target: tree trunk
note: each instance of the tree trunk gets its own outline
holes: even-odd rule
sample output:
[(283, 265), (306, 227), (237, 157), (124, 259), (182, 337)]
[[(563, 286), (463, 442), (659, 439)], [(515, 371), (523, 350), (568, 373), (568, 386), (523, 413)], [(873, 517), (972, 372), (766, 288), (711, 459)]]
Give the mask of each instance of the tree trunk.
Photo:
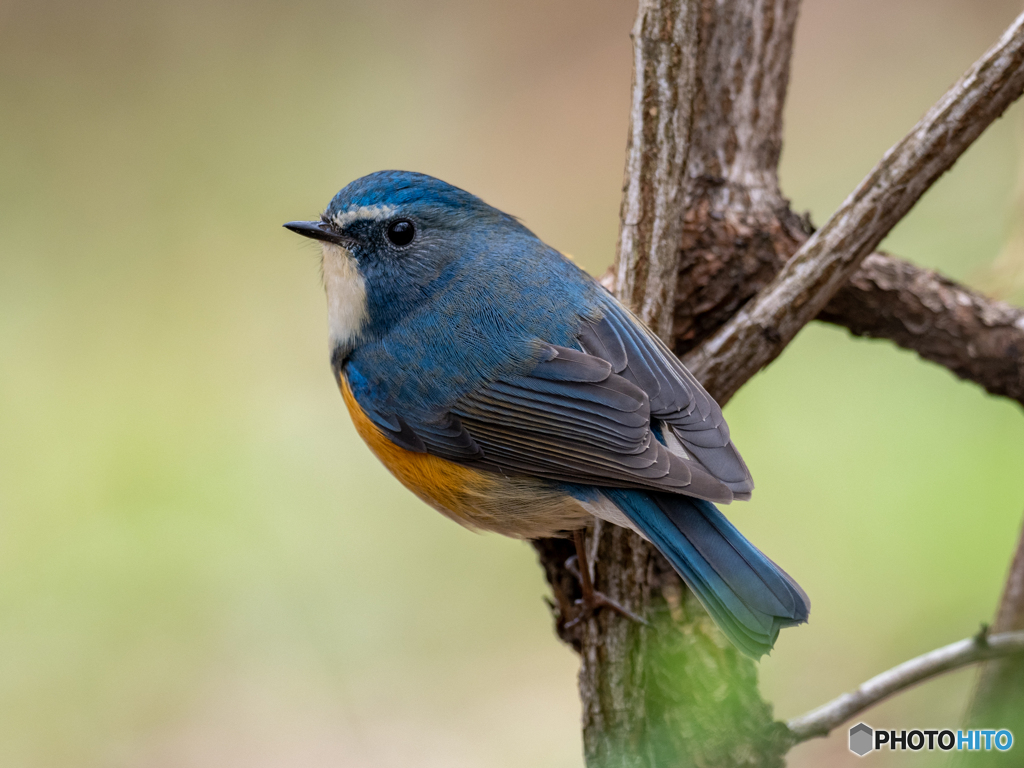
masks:
[[(635, 67), (619, 248), (615, 271), (618, 297), (679, 352), (686, 351), (714, 331), (765, 284), (806, 237), (806, 224), (791, 212), (779, 189), (776, 170), (781, 148), (781, 124), (798, 0), (755, 2), (700, 0), (642, 0), (632, 35)], [(564, 628), (579, 586), (563, 567), (573, 548), (567, 542), (541, 541), (536, 545), (558, 601), (560, 635), (579, 651), (585, 758), (590, 768), (676, 766), (779, 766), (789, 743), (787, 731), (758, 693), (756, 665), (733, 648), (659, 553), (633, 533), (612, 525), (598, 525), (589, 538), (597, 588), (652, 623), (646, 628), (605, 610), (570, 630)]]

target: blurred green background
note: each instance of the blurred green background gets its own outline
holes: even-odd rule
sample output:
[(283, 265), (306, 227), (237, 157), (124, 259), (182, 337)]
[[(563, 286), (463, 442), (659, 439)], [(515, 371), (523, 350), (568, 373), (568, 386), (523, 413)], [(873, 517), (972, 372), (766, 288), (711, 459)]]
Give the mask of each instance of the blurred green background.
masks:
[[(524, 543), (468, 533), (425, 507), (388, 476), (356, 438), (329, 373), (316, 248), (280, 228), (283, 221), (314, 216), (340, 186), (381, 167), (415, 169), (442, 177), (523, 218), (540, 236), (600, 274), (613, 258), (626, 131), (633, 1), (297, 3), (0, 0), (0, 763), (4, 768), (350, 766), (581, 766), (575, 657), (554, 639), (534, 552)], [(761, 664), (763, 689), (781, 718), (801, 713), (901, 660), (972, 633), (992, 615), (1024, 509), (1024, 414), (885, 342), (857, 341), (838, 329), (814, 326), (731, 403), (726, 413), (760, 488), (753, 502), (728, 510), (741, 529), (800, 580), (815, 601), (810, 625), (784, 633), (774, 654)], [(797, 35), (782, 174), (785, 192), (820, 224), (882, 154), (995, 38), (1019, 10), (1017, 2), (956, 0), (806, 0)], [(987, 132), (884, 244), (894, 252), (1020, 302), (1024, 285), (1022, 111), (1017, 106)], [(865, 718), (878, 727), (955, 727), (974, 678), (968, 670), (887, 702)], [(843, 733), (795, 749), (793, 766), (853, 764)], [(924, 765), (929, 757), (875, 755), (875, 765)]]

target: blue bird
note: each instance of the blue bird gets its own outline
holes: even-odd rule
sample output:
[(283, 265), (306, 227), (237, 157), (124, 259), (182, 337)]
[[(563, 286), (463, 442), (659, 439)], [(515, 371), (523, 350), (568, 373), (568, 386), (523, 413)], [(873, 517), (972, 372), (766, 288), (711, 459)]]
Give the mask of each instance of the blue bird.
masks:
[[(590, 276), (511, 217), (467, 192), (427, 175), (384, 170), (353, 181), (333, 198), (319, 220), (290, 222), (284, 227), (321, 242), (323, 279), (327, 298), (332, 368), (358, 433), (396, 478), (428, 504), (466, 527), (528, 539), (580, 532), (594, 517), (628, 528), (650, 541), (668, 560), (735, 646), (755, 659), (771, 649), (781, 628), (805, 622), (810, 601), (793, 579), (745, 539), (713, 504), (749, 499), (754, 485), (717, 404), (664, 344)], [(587, 608), (613, 604), (582, 579)]]

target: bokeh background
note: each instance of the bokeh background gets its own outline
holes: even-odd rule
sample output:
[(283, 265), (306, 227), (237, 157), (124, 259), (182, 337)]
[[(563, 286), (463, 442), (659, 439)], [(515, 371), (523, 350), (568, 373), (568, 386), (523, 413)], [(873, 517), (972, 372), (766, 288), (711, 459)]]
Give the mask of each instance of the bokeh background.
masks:
[[(523, 218), (543, 238), (600, 274), (613, 259), (629, 99), (631, 2), (627, 0), (495, 3), (180, 0), (176, 2), (0, 0), (0, 765), (10, 768), (246, 768), (314, 766), (581, 767), (575, 656), (553, 636), (540, 569), (525, 543), (468, 533), (428, 509), (391, 479), (357, 440), (329, 374), (317, 249), (279, 227), (286, 220), (315, 216), (342, 184), (373, 169), (406, 168), (438, 175)], [(760, 488), (753, 502), (729, 508), (733, 521), (801, 581), (815, 601), (811, 625), (786, 632), (761, 669), (763, 690), (781, 718), (801, 713), (901, 660), (972, 633), (992, 616), (1024, 509), (1024, 413), (885, 342), (857, 341), (838, 329), (813, 326), (728, 406), (727, 415)], [(822, 222), (882, 154), (994, 39), (1020, 9), (1011, 0), (806, 0), (797, 34), (781, 178), (795, 206)], [(986, 133), (883, 244), (894, 252), (1016, 301), (1024, 299), (1024, 206), (1021, 165), (1024, 113), (1016, 106)], [(866, 716), (878, 727), (956, 727), (974, 678), (966, 670), (897, 698)], [(795, 749), (792, 766), (852, 765), (843, 733)], [(875, 765), (926, 765), (937, 758), (875, 755)]]

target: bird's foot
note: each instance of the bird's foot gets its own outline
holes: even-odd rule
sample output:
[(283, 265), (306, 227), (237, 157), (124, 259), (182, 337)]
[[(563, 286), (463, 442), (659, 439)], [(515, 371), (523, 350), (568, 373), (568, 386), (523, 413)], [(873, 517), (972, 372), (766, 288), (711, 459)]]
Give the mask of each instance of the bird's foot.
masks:
[(578, 607), (578, 611), (574, 617), (565, 623), (565, 627), (570, 629), (580, 624), (595, 614), (598, 609), (603, 607), (611, 609), (622, 616), (645, 626), (649, 626), (649, 622), (601, 592), (595, 590), (574, 602), (574, 606)]
[(606, 607), (635, 622), (649, 626), (647, 621), (608, 596), (598, 591), (594, 588), (586, 561), (585, 546), (583, 539), (583, 531), (576, 531), (574, 538), (578, 555), (569, 558), (564, 565), (579, 580), (583, 595), (573, 603), (579, 608), (578, 614), (564, 624), (565, 628), (572, 628), (594, 615), (599, 608)]

